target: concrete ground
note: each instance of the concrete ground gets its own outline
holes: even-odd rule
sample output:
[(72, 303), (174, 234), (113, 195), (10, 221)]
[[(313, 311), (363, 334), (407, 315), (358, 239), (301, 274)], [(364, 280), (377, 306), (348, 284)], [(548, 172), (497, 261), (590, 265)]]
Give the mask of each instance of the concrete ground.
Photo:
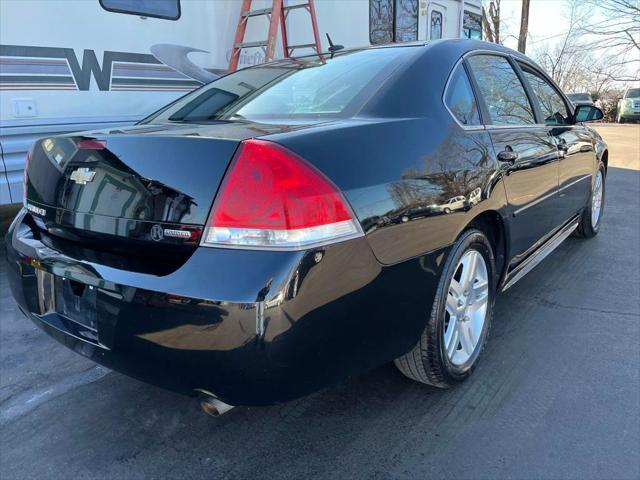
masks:
[(237, 408), (219, 419), (206, 418), (193, 400), (169, 393), (96, 366), (52, 341), (19, 313), (8, 292), (4, 262), (0, 266), (0, 479), (26, 478), (316, 478), (617, 478), (640, 479), (640, 160), (640, 125), (597, 127), (611, 145), (606, 211), (601, 235), (591, 241), (569, 239), (529, 275), (497, 301), (492, 334), (480, 366), (470, 380), (451, 391), (441, 391), (411, 382), (389, 365), (294, 402), (269, 408)]

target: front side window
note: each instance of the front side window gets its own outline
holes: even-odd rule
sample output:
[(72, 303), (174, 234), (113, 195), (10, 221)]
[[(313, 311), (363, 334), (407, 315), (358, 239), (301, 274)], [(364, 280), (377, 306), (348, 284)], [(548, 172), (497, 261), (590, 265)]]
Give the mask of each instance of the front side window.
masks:
[(531, 87), (539, 103), (546, 125), (566, 125), (570, 124), (570, 117), (565, 104), (559, 93), (544, 79), (532, 71), (527, 66), (522, 66), (524, 75)]
[(512, 125), (535, 124), (535, 119), (531, 105), (521, 82), (508, 60), (502, 56), (482, 54), (471, 56), (468, 62), (477, 81), (480, 93), (484, 99), (490, 115), (491, 125)]
[(105, 10), (118, 13), (130, 14), (142, 16), (162, 18), (172, 20), (177, 20), (180, 16), (180, 0), (99, 0), (101, 5)]
[(147, 118), (144, 123), (190, 122), (195, 123), (206, 123), (230, 120), (246, 120), (274, 123), (284, 120), (307, 120), (348, 116), (360, 107), (368, 96), (368, 92), (390, 75), (395, 64), (413, 53), (411, 48), (383, 48), (346, 52), (329, 59), (320, 59), (291, 62), (284, 61), (240, 70), (225, 76), (189, 94)]
[(442, 12), (435, 10), (431, 11), (430, 35), (430, 39), (441, 39), (442, 37), (443, 20), (443, 16)]
[(461, 124), (466, 125), (480, 125), (480, 117), (473, 91), (465, 70), (462, 65), (459, 65), (451, 76), (445, 97), (445, 104)]
[(369, 18), (370, 40), (371, 44), (381, 44), (395, 42), (404, 42), (417, 40), (418, 30), (418, 0), (369, 0)]

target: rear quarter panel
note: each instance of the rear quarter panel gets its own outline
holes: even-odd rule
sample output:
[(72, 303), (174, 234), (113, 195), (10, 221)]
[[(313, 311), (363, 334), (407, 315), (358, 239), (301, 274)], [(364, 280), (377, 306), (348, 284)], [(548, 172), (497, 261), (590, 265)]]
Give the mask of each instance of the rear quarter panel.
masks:
[[(355, 119), (321, 125), (301, 131), (270, 135), (269, 139), (284, 145), (311, 162), (328, 176), (345, 194), (361, 223), (377, 259), (383, 264), (394, 264), (450, 245), (475, 217), (486, 210), (498, 210), (502, 215), (506, 202), (504, 187), (500, 181), (502, 176), (489, 135), (483, 127), (472, 130), (462, 128), (445, 108), (442, 99), (449, 74), (459, 59), (470, 46), (463, 42), (432, 43), (427, 47), (416, 47), (416, 55), (379, 87)], [(455, 197), (464, 197), (464, 202), (457, 201)]]
[[(500, 169), (496, 162), (489, 136), (485, 130), (465, 131), (443, 113), (432, 118), (387, 120), (373, 119), (354, 120), (344, 125), (327, 126), (302, 134), (273, 139), (282, 143), (313, 163), (342, 189), (361, 223), (376, 257), (382, 264), (394, 264), (450, 245), (472, 220), (484, 210), (502, 210), (506, 204)], [(450, 201), (456, 197), (464, 197), (464, 201)]]

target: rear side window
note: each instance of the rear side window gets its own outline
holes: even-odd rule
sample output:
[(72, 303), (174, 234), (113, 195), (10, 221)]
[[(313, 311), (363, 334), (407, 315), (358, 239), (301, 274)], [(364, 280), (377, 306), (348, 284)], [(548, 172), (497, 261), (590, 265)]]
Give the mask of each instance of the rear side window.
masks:
[(450, 78), (445, 97), (445, 103), (447, 107), (459, 122), (464, 125), (480, 125), (480, 118), (477, 105), (472, 88), (463, 65), (458, 65)]
[(469, 58), (468, 62), (477, 81), (480, 93), (483, 97), (489, 112), (491, 124), (496, 125), (512, 125), (535, 124), (535, 119), (531, 105), (521, 82), (508, 60), (504, 57), (493, 55), (475, 55)]
[(528, 81), (539, 103), (546, 125), (566, 125), (570, 124), (570, 117), (565, 104), (559, 93), (544, 79), (540, 76), (532, 71), (527, 66), (522, 66), (526, 80)]
[(99, 0), (101, 5), (105, 10), (117, 13), (131, 14), (135, 15), (160, 18), (172, 20), (177, 20), (180, 16), (180, 0)]

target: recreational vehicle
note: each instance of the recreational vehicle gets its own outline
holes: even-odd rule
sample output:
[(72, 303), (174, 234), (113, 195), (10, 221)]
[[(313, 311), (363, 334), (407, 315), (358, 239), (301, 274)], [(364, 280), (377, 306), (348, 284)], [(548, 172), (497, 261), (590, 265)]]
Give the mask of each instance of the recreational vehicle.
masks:
[[(34, 140), (54, 134), (132, 124), (180, 96), (224, 74), (228, 67), (242, 2), (238, 0), (2, 0), (0, 6), (0, 206), (22, 202), (25, 155)], [(481, 38), (481, 0), (315, 0), (315, 11), (323, 48), (328, 48), (327, 35), (346, 48), (375, 44), (449, 38)], [(287, 28), (294, 42), (308, 45), (311, 27), (308, 9), (292, 9), (287, 18)], [(265, 40), (268, 24), (264, 16), (249, 20), (245, 38), (249, 41)], [(243, 49), (239, 68), (263, 62), (263, 49)], [(271, 0), (254, 0), (252, 8), (261, 9), (271, 7)], [(286, 6), (307, 3), (302, 0), (285, 0)], [(275, 56), (282, 56), (282, 48), (277, 48)], [(302, 48), (294, 55), (305, 55)]]

